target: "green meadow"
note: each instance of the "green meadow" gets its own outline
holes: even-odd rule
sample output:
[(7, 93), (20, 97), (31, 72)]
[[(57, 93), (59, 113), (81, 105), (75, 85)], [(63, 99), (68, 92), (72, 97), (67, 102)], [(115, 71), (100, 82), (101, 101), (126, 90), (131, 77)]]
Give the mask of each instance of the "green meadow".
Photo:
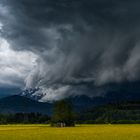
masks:
[(0, 140), (140, 140), (140, 125), (78, 125), (75, 127), (59, 128), (51, 127), (47, 125), (1, 125), (0, 128)]

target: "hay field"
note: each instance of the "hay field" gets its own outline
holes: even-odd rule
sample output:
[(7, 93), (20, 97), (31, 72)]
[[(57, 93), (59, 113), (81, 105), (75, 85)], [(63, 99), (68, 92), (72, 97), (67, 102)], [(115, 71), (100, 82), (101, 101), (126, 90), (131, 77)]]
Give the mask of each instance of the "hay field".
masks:
[(0, 140), (140, 140), (140, 125), (80, 125), (82, 126), (78, 125), (76, 127), (70, 128), (54, 128), (50, 127), (47, 125), (1, 125), (0, 128)]

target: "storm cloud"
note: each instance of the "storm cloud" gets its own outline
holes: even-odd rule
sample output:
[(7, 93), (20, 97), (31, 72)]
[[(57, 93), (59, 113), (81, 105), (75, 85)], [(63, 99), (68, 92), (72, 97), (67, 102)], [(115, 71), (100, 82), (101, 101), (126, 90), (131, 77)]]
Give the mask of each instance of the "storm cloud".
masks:
[(91, 96), (103, 95), (105, 91), (101, 89), (106, 85), (112, 83), (134, 82), (140, 80), (140, 12), (139, 8), (140, 4), (140, 1), (136, 0), (105, 0), (49, 0), (0, 0), (0, 36), (6, 40), (14, 51), (22, 51), (31, 52), (36, 55), (36, 65), (28, 74), (25, 79), (25, 88), (32, 88), (39, 87), (40, 89), (45, 95), (42, 100), (47, 100), (58, 99), (73, 95), (87, 94)]

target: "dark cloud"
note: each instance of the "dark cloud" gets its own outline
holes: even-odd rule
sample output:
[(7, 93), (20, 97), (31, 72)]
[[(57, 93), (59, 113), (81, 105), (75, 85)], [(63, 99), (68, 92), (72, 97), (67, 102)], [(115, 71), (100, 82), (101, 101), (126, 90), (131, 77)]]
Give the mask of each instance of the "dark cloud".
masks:
[(88, 94), (89, 92), (95, 94), (95, 90), (104, 85), (110, 83), (115, 82), (117, 83), (129, 81), (136, 81), (140, 79), (140, 55), (139, 57), (140, 49), (139, 45), (140, 37), (140, 18), (139, 20), (140, 12), (139, 8), (140, 4), (140, 1), (136, 0), (105, 0), (50, 0), (1, 0), (0, 4), (3, 11), (0, 15), (0, 20), (4, 26), (0, 35), (9, 42), (13, 49), (31, 51), (39, 56), (36, 69), (33, 70), (26, 79), (26, 87), (41, 87), (43, 91), (48, 93), (46, 98), (51, 95), (56, 98), (73, 94)]

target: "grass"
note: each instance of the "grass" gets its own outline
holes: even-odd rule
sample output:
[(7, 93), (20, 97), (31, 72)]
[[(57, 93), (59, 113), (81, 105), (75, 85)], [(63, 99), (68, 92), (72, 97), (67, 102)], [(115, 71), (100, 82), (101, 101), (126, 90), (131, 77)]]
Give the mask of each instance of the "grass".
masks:
[(0, 140), (140, 140), (140, 125), (84, 125), (68, 128), (54, 128), (50, 127), (47, 125), (1, 125), (0, 128)]

